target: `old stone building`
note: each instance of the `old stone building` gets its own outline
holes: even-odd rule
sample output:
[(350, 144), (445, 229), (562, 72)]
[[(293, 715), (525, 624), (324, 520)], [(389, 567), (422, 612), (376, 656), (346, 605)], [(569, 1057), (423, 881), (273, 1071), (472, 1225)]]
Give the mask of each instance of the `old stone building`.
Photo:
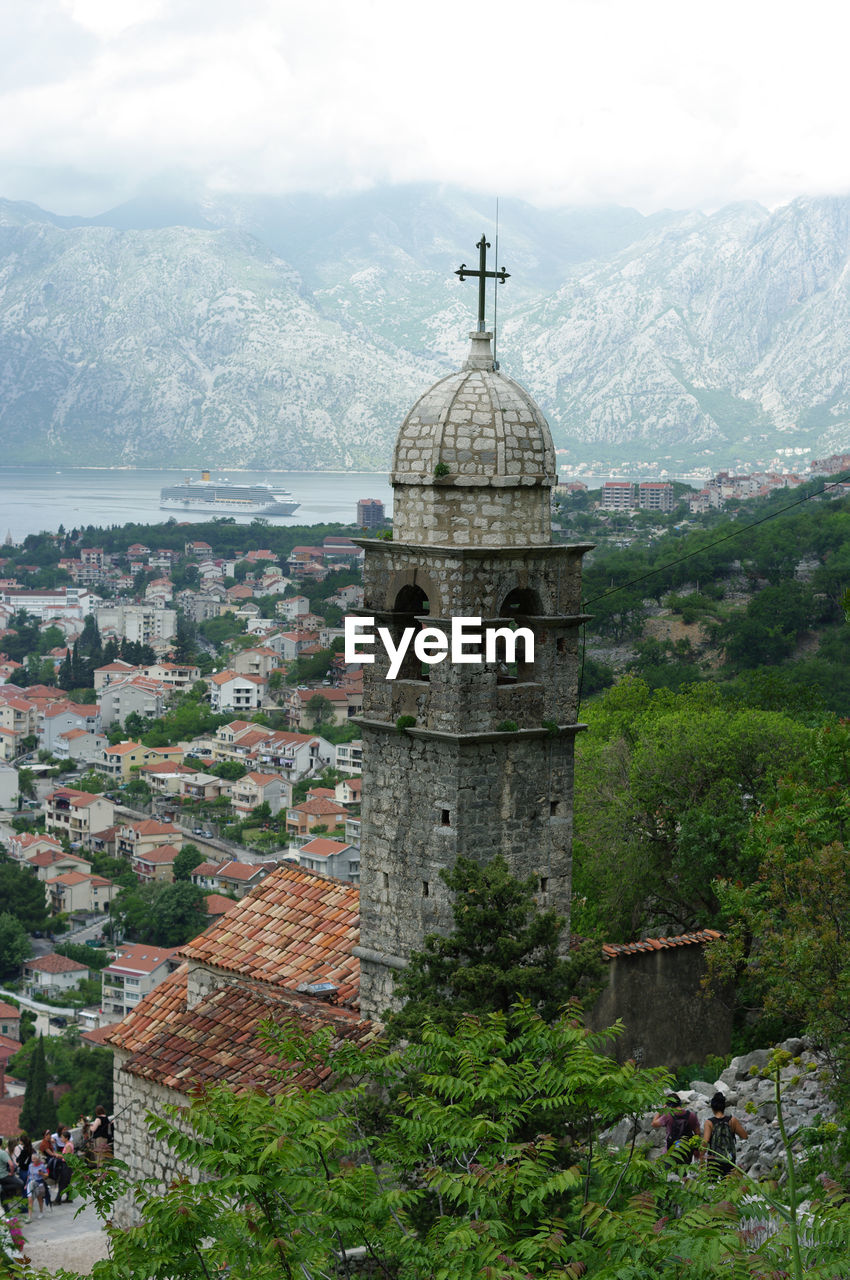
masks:
[(439, 381), (419, 399), (401, 426), (393, 458), (394, 512), (392, 541), (365, 540), (364, 605), (359, 614), (388, 629), (396, 646), (407, 627), (426, 627), (450, 649), (453, 620), (481, 619), (481, 628), (528, 629), (533, 635), (533, 657), (519, 645), (513, 662), (505, 636), (495, 642), (488, 661), (481, 645), (466, 648), (467, 660), (423, 663), (409, 649), (396, 678), (389, 679), (390, 659), (380, 644), (364, 673), (361, 881), (360, 1008), (365, 1016), (379, 1016), (392, 1002), (394, 976), (428, 933), (451, 927), (450, 901), (439, 874), (461, 855), (485, 861), (501, 852), (516, 875), (536, 878), (539, 902), (570, 918), (573, 758), (577, 703), (581, 557), (587, 547), (552, 545), (549, 493), (556, 480), (555, 455), (548, 426), (538, 406), (521, 387), (494, 367), (490, 332), (475, 331), (464, 369)]

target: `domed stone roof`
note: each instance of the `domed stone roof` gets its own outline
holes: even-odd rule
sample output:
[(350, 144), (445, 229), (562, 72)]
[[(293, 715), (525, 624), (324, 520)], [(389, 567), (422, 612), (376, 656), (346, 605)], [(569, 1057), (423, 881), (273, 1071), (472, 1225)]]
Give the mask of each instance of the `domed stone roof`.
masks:
[(436, 467), (460, 486), (554, 485), (556, 476), (555, 453), (548, 424), (538, 405), (520, 385), (493, 368), (489, 333), (471, 333), (473, 351), (462, 369), (438, 381), (417, 401), (405, 419), (398, 434), (392, 464), (391, 482), (395, 485), (433, 483)]
[(470, 355), (462, 369), (438, 381), (417, 401), (405, 419), (397, 437), (390, 480), (394, 487), (394, 534), (399, 540), (460, 545), (515, 545), (550, 541), (549, 495), (556, 480), (555, 452), (546, 418), (531, 396), (517, 383), (494, 369), (489, 332), (473, 332)]

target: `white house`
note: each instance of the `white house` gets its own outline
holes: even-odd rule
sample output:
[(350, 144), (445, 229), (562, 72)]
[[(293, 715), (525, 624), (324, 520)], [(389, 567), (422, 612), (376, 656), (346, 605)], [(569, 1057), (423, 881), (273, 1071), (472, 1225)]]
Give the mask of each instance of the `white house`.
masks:
[(260, 709), (268, 689), (267, 680), (258, 675), (244, 675), (229, 669), (208, 677), (211, 710), (216, 713), (232, 711), (247, 712), (255, 711)]
[(102, 1005), (104, 1013), (113, 1018), (122, 1018), (131, 1012), (140, 999), (151, 991), (179, 966), (178, 948), (167, 949), (154, 947), (147, 944), (122, 944), (118, 949), (114, 959), (103, 971)]
[(23, 970), (24, 993), (31, 998), (49, 997), (56, 994), (63, 994), (75, 989), (80, 981), (91, 977), (91, 971), (87, 966), (56, 953), (50, 953), (40, 957), (35, 957), (24, 962)]

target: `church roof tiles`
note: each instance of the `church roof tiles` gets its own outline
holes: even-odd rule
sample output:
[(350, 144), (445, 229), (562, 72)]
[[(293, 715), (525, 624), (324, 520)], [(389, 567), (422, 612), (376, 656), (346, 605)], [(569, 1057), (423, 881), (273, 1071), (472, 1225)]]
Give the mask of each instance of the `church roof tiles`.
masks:
[(351, 954), (359, 939), (359, 894), (357, 888), (292, 866), (280, 866), (243, 900), (244, 908), (228, 914), (180, 951), (186, 959), (292, 991), (304, 983), (330, 982), (337, 986), (339, 1003), (356, 1002), (359, 986), (359, 961)]
[[(282, 1075), (280, 1057), (262, 1046), (259, 1032), (263, 1023), (296, 1022), (306, 1034), (330, 1025), (340, 1038), (366, 1044), (375, 1033), (374, 1027), (347, 1010), (296, 998), (281, 1001), (280, 994), (240, 983), (220, 987), (191, 1008), (185, 1006), (185, 977), (182, 983), (174, 982), (160, 1009), (162, 1015), (169, 1006), (171, 1017), (160, 1016), (158, 1022), (148, 1018), (144, 1036), (136, 1034), (133, 1052), (123, 1068), (130, 1073), (183, 1092), (197, 1085), (224, 1083), (237, 1088), (260, 1087), (273, 1094), (295, 1084), (316, 1085), (325, 1073), (302, 1069)], [(113, 1032), (112, 1043), (129, 1049), (125, 1031), (123, 1043)], [(126, 1027), (138, 1015), (132, 1015), (122, 1026)]]

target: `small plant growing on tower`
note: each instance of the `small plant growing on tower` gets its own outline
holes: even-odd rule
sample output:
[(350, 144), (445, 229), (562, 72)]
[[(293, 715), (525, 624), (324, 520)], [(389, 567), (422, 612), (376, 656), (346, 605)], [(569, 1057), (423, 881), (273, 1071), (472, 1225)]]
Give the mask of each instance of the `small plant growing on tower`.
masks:
[(512, 720), (506, 719), (499, 723), (496, 727), (496, 732), (516, 732), (518, 729), (518, 723)]
[(441, 461), (434, 466), (434, 476), (437, 478), (441, 478), (450, 474), (450, 467), (445, 463)]
[(400, 715), (396, 721), (396, 728), (399, 733), (403, 733), (407, 729), (416, 725), (416, 717), (409, 715)]

